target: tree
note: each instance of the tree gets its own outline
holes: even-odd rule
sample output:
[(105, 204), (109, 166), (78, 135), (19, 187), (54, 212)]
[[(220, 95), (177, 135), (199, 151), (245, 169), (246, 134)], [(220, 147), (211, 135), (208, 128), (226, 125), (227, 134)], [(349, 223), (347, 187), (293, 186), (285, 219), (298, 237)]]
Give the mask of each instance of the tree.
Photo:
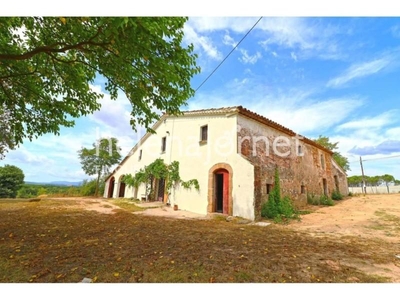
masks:
[(99, 186), (101, 176), (108, 173), (110, 167), (120, 162), (121, 156), (117, 147), (118, 140), (115, 138), (102, 138), (96, 143), (98, 144), (93, 144), (93, 148), (90, 149), (84, 148), (78, 151), (79, 157), (81, 162), (82, 168), (87, 175), (97, 175), (96, 182), (95, 192), (95, 196), (98, 196)]
[(355, 176), (351, 176), (347, 178), (348, 180), (348, 185), (352, 187), (356, 187), (361, 186), (362, 182), (362, 176), (358, 175), (353, 175)]
[(388, 194), (389, 192), (389, 184), (395, 181), (395, 179), (393, 175), (385, 174), (379, 177), (383, 180), (383, 181), (385, 184), (387, 188)]
[(120, 90), (125, 94), (132, 106), (130, 123), (133, 129), (140, 124), (150, 130), (151, 124), (159, 117), (156, 111), (166, 111), (171, 114), (179, 114), (180, 108), (195, 93), (190, 84), (191, 78), (201, 70), (196, 64), (196, 56), (193, 52), (193, 45), (182, 46), (183, 27), (188, 18), (180, 17), (54, 17), (2, 17), (0, 22), (0, 108), (4, 105), (9, 115), (10, 130), (6, 137), (0, 136), (2, 145), (11, 139), (16, 146), (22, 143), (24, 138), (32, 139), (46, 133), (59, 134), (60, 126), (73, 127), (75, 118), (92, 113), (101, 108), (98, 100), (104, 95), (94, 91), (90, 86), (98, 76), (104, 77), (106, 90), (114, 101), (117, 97)]
[(350, 167), (348, 159), (340, 154), (337, 150), (338, 148), (338, 142), (334, 143), (330, 142), (328, 137), (322, 136), (321, 135), (316, 139), (314, 139), (315, 142), (328, 149), (332, 151), (333, 153), (333, 158), (340, 167), (345, 171), (350, 171)]
[(0, 106), (0, 160), (4, 159), (6, 151), (7, 153), (9, 149), (14, 149), (14, 143), (12, 138), (11, 129), (11, 124), (10, 115), (8, 111), (3, 107)]
[(4, 167), (0, 167), (0, 198), (16, 198), (19, 189), (24, 182), (24, 175), (23, 171), (19, 168), (15, 166), (11, 165), (5, 165)]

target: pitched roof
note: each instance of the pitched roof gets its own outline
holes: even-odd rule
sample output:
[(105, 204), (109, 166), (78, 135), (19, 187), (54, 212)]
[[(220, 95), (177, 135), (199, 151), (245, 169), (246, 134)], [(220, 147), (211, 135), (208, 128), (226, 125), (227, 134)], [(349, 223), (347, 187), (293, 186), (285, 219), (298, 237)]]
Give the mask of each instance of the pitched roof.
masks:
[[(282, 132), (290, 136), (301, 136), (290, 129), (283, 126), (261, 115), (247, 109), (242, 106), (232, 106), (230, 107), (213, 108), (194, 110), (186, 111), (182, 111), (182, 116), (195, 116), (214, 115), (235, 114), (239, 114), (254, 120), (262, 124), (266, 125)], [(148, 131), (140, 140), (130, 151), (128, 154), (111, 173), (106, 179), (106, 180), (114, 174), (119, 168), (133, 153), (137, 149), (138, 145), (140, 145), (151, 135)], [(331, 154), (333, 154), (333, 152), (312, 140), (302, 136), (304, 138), (301, 140), (307, 143)], [(156, 123), (152, 127), (153, 130), (156, 129), (163, 120), (169, 117), (174, 117), (174, 115), (169, 115), (168, 113), (164, 113)]]
[[(290, 136), (301, 136), (290, 129), (279, 124), (273, 121), (242, 106), (233, 106), (229, 107), (213, 108), (188, 111), (182, 111), (183, 115), (211, 115), (222, 114), (237, 113), (266, 125), (282, 132)], [(318, 148), (331, 154), (334, 153), (330, 150), (317, 143), (312, 140), (303, 136), (303, 141)], [(162, 116), (168, 115), (167, 113)]]

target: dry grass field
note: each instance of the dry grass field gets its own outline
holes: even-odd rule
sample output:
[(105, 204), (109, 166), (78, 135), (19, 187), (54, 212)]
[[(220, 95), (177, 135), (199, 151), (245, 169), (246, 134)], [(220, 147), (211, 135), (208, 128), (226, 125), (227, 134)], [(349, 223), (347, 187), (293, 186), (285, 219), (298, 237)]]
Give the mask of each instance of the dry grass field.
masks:
[[(87, 198), (55, 199), (43, 199), (38, 202), (7, 200), (0, 201), (0, 282), (79, 282), (86, 277), (96, 282), (307, 282), (400, 282), (400, 259), (396, 257), (400, 252), (400, 195), (393, 194), (355, 197), (337, 202), (334, 207), (307, 207), (312, 213), (302, 216), (301, 221), (294, 221), (288, 225), (273, 224), (263, 227), (226, 221), (222, 218), (197, 219), (171, 218), (136, 213), (145, 209), (124, 201)], [(162, 208), (147, 208), (155, 212)]]

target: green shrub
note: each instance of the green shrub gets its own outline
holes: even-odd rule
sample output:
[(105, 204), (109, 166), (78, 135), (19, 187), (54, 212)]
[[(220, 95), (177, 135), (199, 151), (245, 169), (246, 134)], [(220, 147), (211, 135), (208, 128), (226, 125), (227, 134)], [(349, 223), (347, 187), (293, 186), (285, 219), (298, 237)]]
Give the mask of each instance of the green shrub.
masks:
[(332, 200), (341, 200), (343, 199), (343, 195), (337, 190), (334, 190), (332, 193)]
[(292, 218), (295, 213), (295, 210), (292, 203), (290, 198), (287, 196), (285, 196), (281, 201), (280, 214), (285, 216), (289, 218)]
[(320, 195), (322, 196), (317, 197), (313, 194), (307, 194), (307, 203), (311, 205), (321, 205), (332, 206), (334, 205), (334, 201), (330, 198), (325, 195)]
[(352, 197), (354, 195), (352, 194), (354, 193), (350, 192), (349, 191), (348, 196)]
[(269, 195), (268, 201), (264, 203), (261, 208), (261, 216), (265, 218), (274, 219), (275, 222), (280, 223), (284, 220), (294, 218), (298, 218), (298, 215), (289, 197), (285, 196), (284, 198), (281, 198), (280, 190), (279, 177), (278, 169), (276, 167), (275, 174), (275, 183), (273, 188)]
[(334, 205), (334, 201), (325, 195), (321, 195), (319, 201), (321, 205), (332, 206)]
[(316, 204), (315, 203), (315, 196), (316, 195), (312, 194), (307, 193), (307, 203), (311, 205), (318, 205)]

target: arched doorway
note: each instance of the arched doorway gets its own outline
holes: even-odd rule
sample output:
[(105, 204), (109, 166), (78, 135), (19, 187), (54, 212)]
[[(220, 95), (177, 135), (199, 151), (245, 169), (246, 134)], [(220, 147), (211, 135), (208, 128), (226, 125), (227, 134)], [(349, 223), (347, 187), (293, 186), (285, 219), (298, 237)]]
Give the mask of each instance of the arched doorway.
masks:
[(229, 212), (229, 172), (225, 169), (219, 169), (214, 172), (214, 207), (214, 211), (219, 213), (228, 214)]
[(115, 178), (113, 177), (112, 176), (109, 182), (108, 191), (108, 198), (112, 198), (114, 193)]
[(209, 183), (208, 206), (208, 213), (216, 212), (226, 214), (231, 216), (233, 211), (232, 192), (232, 177), (233, 171), (229, 164), (222, 163), (214, 165), (210, 170), (209, 173)]
[(124, 175), (122, 175), (119, 180), (119, 188), (118, 197), (119, 197), (123, 198), (125, 195), (125, 188), (126, 186), (124, 182), (123, 183)]

